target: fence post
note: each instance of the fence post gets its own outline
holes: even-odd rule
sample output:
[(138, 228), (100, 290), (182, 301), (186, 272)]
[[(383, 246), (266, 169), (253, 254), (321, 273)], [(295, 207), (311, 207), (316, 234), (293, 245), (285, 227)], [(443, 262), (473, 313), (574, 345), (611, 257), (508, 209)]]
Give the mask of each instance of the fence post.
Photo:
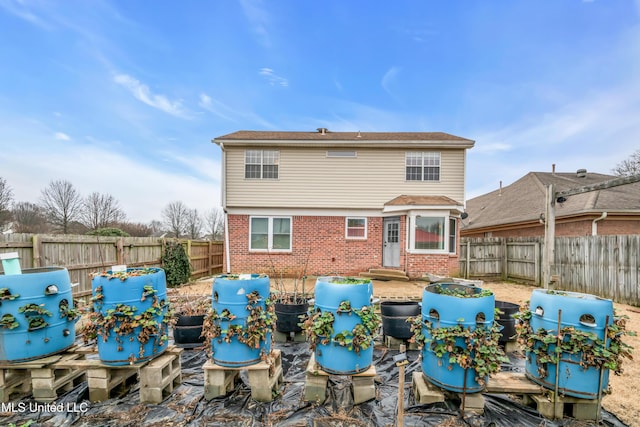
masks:
[(501, 247), (502, 254), (501, 261), (501, 274), (502, 280), (507, 280), (508, 278), (508, 268), (507, 247), (507, 240), (506, 238), (502, 238)]
[(465, 279), (468, 279), (470, 276), (470, 261), (471, 245), (470, 240), (467, 240), (466, 245), (466, 256), (465, 263), (466, 261), (465, 272)]
[(38, 238), (38, 234), (34, 234), (32, 237), (32, 266), (33, 268), (37, 268), (41, 266), (40, 247), (40, 243)]
[(123, 237), (119, 237), (116, 243), (116, 248), (118, 266), (124, 264), (124, 246)]

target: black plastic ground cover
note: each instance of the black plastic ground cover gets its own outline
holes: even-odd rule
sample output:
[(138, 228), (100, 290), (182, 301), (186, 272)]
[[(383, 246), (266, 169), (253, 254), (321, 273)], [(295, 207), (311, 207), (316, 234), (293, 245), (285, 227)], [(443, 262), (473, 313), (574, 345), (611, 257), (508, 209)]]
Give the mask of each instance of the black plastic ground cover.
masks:
[[(305, 371), (310, 355), (307, 343), (278, 343), (273, 346), (281, 350), (284, 375), (284, 384), (279, 395), (272, 402), (266, 403), (257, 402), (252, 399), (246, 371), (241, 371), (241, 380), (232, 392), (224, 397), (206, 401), (203, 396), (204, 380), (202, 366), (207, 358), (203, 350), (185, 350), (182, 354), (182, 384), (160, 404), (140, 404), (137, 384), (126, 395), (99, 403), (89, 403), (86, 383), (81, 384), (51, 404), (50, 410), (41, 410), (31, 398), (13, 403), (13, 412), (8, 404), (2, 407), (0, 425), (7, 426), (13, 423), (18, 427), (31, 421), (30, 427), (47, 426), (93, 427), (98, 426), (131, 427), (181, 426), (190, 427), (215, 426), (233, 427), (237, 426), (256, 427), (280, 426), (285, 427), (331, 427), (396, 426), (398, 394), (399, 370), (392, 358), (399, 352), (380, 347), (374, 351), (374, 363), (378, 377), (376, 381), (376, 399), (354, 406), (349, 376), (330, 376), (327, 399), (321, 404), (304, 402)], [(405, 366), (405, 405), (404, 426), (465, 426), (492, 427), (587, 426), (596, 424), (568, 419), (557, 421), (546, 420), (533, 409), (521, 405), (507, 396), (497, 395), (485, 395), (485, 410), (482, 416), (467, 413), (462, 418), (458, 402), (451, 401), (425, 405), (416, 404), (411, 389), (412, 372), (421, 371), (419, 351), (409, 351), (407, 355), (409, 364)], [(626, 425), (612, 415), (603, 410), (603, 426), (622, 427)], [(512, 370), (524, 369), (515, 357), (512, 364), (503, 368)]]

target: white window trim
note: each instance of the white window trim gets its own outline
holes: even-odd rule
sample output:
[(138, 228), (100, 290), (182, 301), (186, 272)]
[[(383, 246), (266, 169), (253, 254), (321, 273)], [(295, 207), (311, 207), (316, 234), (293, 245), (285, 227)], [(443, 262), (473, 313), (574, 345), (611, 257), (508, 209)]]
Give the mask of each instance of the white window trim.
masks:
[[(349, 217), (345, 217), (345, 239), (350, 240), (367, 240), (368, 228), (368, 221), (367, 217), (353, 216), (347, 216)], [(351, 219), (364, 219), (364, 237), (354, 237), (348, 236), (348, 221)]]
[[(259, 215), (249, 216), (249, 223), (248, 244), (249, 252), (258, 252), (265, 253), (269, 252), (278, 253), (291, 253), (293, 246), (293, 221), (291, 216), (273, 216)], [(290, 249), (273, 249), (273, 219), (280, 219), (282, 218), (289, 219), (290, 223)], [(268, 219), (268, 238), (267, 249), (255, 249), (251, 247), (252, 225), (252, 220), (255, 218), (264, 218)]]
[[(405, 182), (439, 183), (442, 179), (442, 153), (439, 151), (406, 151), (405, 154), (405, 163), (404, 167), (405, 177)], [(439, 167), (438, 180), (428, 180), (424, 179), (424, 155), (428, 153), (433, 153), (438, 154), (439, 159), (438, 169)], [(421, 154), (421, 180), (406, 180), (407, 159), (410, 153), (412, 154), (419, 153)]]
[[(275, 181), (280, 179), (280, 150), (275, 150), (253, 149), (246, 149), (244, 152), (244, 160), (243, 158), (244, 166), (243, 175), (245, 180), (268, 180)], [(246, 155), (247, 151), (260, 151), (260, 177), (250, 178), (246, 178), (246, 168), (248, 164), (246, 160)], [(278, 153), (278, 160), (276, 164), (278, 167), (278, 176), (275, 178), (264, 178), (264, 169), (265, 165), (264, 160), (264, 152), (274, 152)], [(251, 163), (248, 165), (259, 165), (256, 163)], [(268, 164), (265, 166), (272, 166), (273, 164)]]
[[(449, 250), (449, 219), (451, 216), (448, 211), (421, 211), (417, 212), (412, 212), (408, 217), (410, 226), (409, 228), (408, 245), (407, 249), (408, 253), (417, 254), (452, 254)], [(416, 218), (419, 217), (427, 217), (444, 218), (444, 240), (445, 244), (443, 249), (415, 249), (415, 240)]]

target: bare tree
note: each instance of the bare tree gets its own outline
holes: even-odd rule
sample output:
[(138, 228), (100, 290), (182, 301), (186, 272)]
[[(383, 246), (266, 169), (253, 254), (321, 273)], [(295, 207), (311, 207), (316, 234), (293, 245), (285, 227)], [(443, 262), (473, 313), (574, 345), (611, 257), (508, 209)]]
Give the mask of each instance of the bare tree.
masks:
[(618, 176), (630, 176), (640, 174), (640, 150), (636, 150), (628, 159), (621, 161), (613, 170), (613, 173)]
[(172, 233), (174, 237), (179, 238), (185, 233), (188, 221), (189, 210), (183, 202), (179, 201), (175, 201), (168, 204), (163, 210), (161, 214), (162, 215), (163, 223), (171, 234)]
[(81, 196), (69, 181), (62, 180), (50, 181), (49, 185), (41, 193), (41, 205), (44, 211), (47, 222), (53, 225), (56, 229), (64, 234), (68, 234), (70, 226), (73, 222), (79, 220), (82, 210), (83, 204)]
[(19, 233), (43, 233), (48, 231), (46, 220), (41, 207), (36, 204), (28, 202), (21, 202), (15, 204), (12, 211), (15, 225), (15, 231)]
[(190, 209), (187, 214), (186, 233), (190, 239), (196, 239), (200, 238), (202, 232), (203, 222), (197, 210), (198, 209)]
[(4, 230), (4, 226), (11, 220), (11, 206), (13, 202), (13, 192), (4, 178), (0, 177), (0, 231)]
[(224, 213), (221, 208), (217, 208), (206, 212), (205, 215), (205, 230), (210, 239), (218, 241), (222, 240), (224, 236)]
[(83, 204), (83, 208), (81, 216), (83, 224), (93, 231), (101, 228), (111, 227), (116, 223), (124, 220), (126, 216), (120, 207), (117, 200), (111, 195), (94, 192), (84, 199)]
[(153, 228), (149, 225), (141, 223), (124, 222), (120, 222), (114, 225), (123, 231), (127, 232), (130, 236), (135, 237), (147, 237), (152, 236), (153, 232)]
[(164, 223), (163, 225), (162, 221), (156, 220), (152, 220), (148, 225), (151, 230), (151, 234), (154, 235), (158, 235), (164, 232), (165, 228)]

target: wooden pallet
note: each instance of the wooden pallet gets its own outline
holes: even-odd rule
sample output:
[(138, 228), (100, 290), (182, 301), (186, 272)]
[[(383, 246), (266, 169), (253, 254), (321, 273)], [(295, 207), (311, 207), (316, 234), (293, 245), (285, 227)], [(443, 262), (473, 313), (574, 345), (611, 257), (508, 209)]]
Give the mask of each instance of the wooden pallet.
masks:
[(274, 393), (277, 393), (283, 382), (283, 375), (281, 354), (281, 350), (277, 349), (273, 349), (268, 358), (269, 362), (263, 361), (253, 365), (235, 368), (226, 367), (217, 365), (210, 358), (203, 366), (205, 379), (204, 386), (204, 396), (206, 400), (210, 400), (214, 398), (224, 396), (234, 389), (236, 381), (239, 377), (240, 372), (245, 369), (248, 373), (252, 398), (257, 401), (266, 402), (272, 401)]
[[(83, 359), (57, 362), (56, 366), (86, 372), (89, 394), (89, 400), (93, 402), (100, 402), (108, 399), (126, 394), (140, 377), (140, 402), (145, 403), (159, 403), (181, 383), (181, 367), (180, 356), (184, 349), (173, 346), (169, 346), (162, 354), (147, 362), (139, 364), (115, 366), (103, 364), (99, 359)], [(96, 351), (86, 347), (77, 349), (78, 354), (86, 354)]]
[(6, 363), (0, 364), (0, 402), (6, 402), (31, 395), (37, 402), (50, 402), (57, 399), (60, 394), (71, 390), (77, 385), (85, 380), (84, 372), (57, 366), (57, 363), (63, 361), (73, 361), (83, 357), (79, 354), (72, 353), (73, 348), (67, 352), (22, 363)]
[[(330, 374), (322, 370), (315, 360), (315, 354), (312, 353), (305, 372), (306, 379), (305, 384), (304, 400), (322, 403), (326, 398), (326, 394), (327, 384)], [(352, 381), (352, 388), (354, 400), (354, 404), (359, 404), (375, 398), (376, 397), (375, 378), (377, 375), (375, 366), (371, 365), (366, 371), (356, 374), (348, 375)]]

